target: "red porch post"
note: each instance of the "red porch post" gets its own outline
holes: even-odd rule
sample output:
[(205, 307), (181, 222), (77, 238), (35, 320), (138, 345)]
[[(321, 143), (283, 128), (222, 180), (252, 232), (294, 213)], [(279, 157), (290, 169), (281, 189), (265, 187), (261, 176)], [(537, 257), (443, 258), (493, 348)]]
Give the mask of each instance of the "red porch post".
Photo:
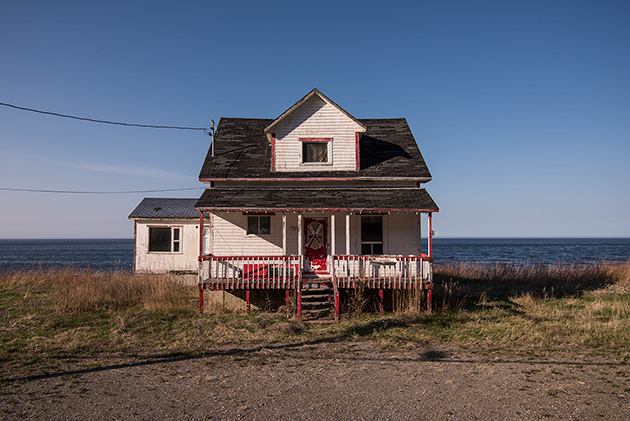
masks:
[(246, 292), (246, 312), (249, 316), (250, 312), (250, 289), (247, 289)]
[(298, 285), (297, 294), (297, 315), (298, 319), (301, 319), (302, 307), (301, 308), (302, 300), (302, 296), (301, 289)]
[(383, 313), (383, 306), (384, 296), (383, 289), (379, 289), (379, 314), (382, 315)]
[(203, 284), (201, 283), (199, 283), (199, 313), (202, 314), (203, 314), (203, 292)]
[[(432, 239), (433, 235), (432, 224), (432, 214), (430, 211), (428, 214), (428, 253), (429, 257), (432, 257)], [(427, 286), (427, 314), (432, 314), (432, 289), (433, 285), (431, 279)]]
[(432, 256), (432, 238), (433, 234), (432, 225), (432, 214), (430, 211), (428, 214), (428, 254), (431, 258)]
[(200, 211), (199, 233), (199, 257), (201, 258), (203, 255), (203, 242), (204, 222), (204, 216), (203, 211)]

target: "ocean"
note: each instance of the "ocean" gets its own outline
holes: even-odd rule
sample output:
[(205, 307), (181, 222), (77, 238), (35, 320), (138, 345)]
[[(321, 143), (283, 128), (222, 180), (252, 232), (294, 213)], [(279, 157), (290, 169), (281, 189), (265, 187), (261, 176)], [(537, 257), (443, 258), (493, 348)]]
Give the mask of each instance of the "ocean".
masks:
[[(626, 262), (630, 257), (630, 238), (594, 239), (534, 239), (536, 238), (477, 239), (435, 238), (433, 242), (435, 263), (450, 263), (458, 261), (478, 263), (539, 263), (548, 264), (557, 262), (570, 263), (574, 262), (585, 263), (606, 261), (613, 262)], [(100, 271), (121, 270), (131, 271), (133, 266), (133, 239), (22, 239), (20, 240), (0, 240), (0, 270), (13, 270), (35, 266), (50, 267), (72, 266)], [(421, 245), (426, 253), (426, 238)]]

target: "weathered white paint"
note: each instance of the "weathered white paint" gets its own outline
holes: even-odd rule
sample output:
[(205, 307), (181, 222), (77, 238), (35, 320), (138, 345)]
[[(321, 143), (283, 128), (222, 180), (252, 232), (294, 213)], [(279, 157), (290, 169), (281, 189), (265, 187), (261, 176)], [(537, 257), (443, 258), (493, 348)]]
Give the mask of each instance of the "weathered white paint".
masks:
[(240, 212), (222, 212), (213, 214), (213, 254), (220, 256), (250, 256), (281, 255), (283, 251), (282, 246), (281, 216), (277, 213), (271, 217), (270, 235), (261, 235), (247, 234), (247, 216)]
[(350, 213), (346, 213), (345, 224), (346, 235), (345, 242), (346, 255), (350, 255), (351, 253), (350, 244), (351, 246), (350, 239), (350, 233), (351, 229), (350, 220)]
[(417, 224), (417, 218), (415, 213), (403, 213), (399, 214), (391, 214), (384, 217), (384, 235), (386, 235), (385, 252), (387, 254), (408, 256), (406, 255), (417, 255), (420, 244), (420, 239), (418, 235)]
[(298, 255), (302, 256), (303, 254), (303, 221), (302, 214), (300, 213), (299, 212), (297, 216), (298, 220), (297, 226), (298, 236)]
[(336, 255), (336, 230), (335, 215), (336, 214), (332, 213), (330, 219), (331, 223), (330, 224), (331, 236), (330, 234), (331, 239), (330, 241), (331, 245), (330, 249), (331, 251), (331, 255)]
[(282, 247), (283, 251), (283, 255), (287, 255), (287, 217), (286, 212), (282, 212), (282, 233), (283, 245)]
[[(360, 254), (361, 234), (360, 215), (346, 213), (344, 218), (336, 218), (334, 213), (277, 213), (271, 217), (271, 233), (267, 235), (247, 235), (247, 216), (241, 212), (222, 212), (214, 214), (212, 212), (204, 225), (204, 252), (224, 256), (302, 255), (303, 251), (303, 216), (316, 217), (329, 217), (329, 249), (331, 254), (336, 254), (340, 250), (344, 250), (346, 254)], [(134, 262), (138, 273), (164, 273), (180, 271), (188, 271), (193, 272), (198, 270), (199, 232), (199, 224), (197, 220), (137, 220)], [(386, 254), (397, 255), (416, 255), (420, 246), (420, 239), (417, 229), (417, 221), (415, 213), (383, 216), (384, 240), (384, 250)], [(165, 252), (148, 252), (148, 226), (181, 226), (181, 251), (177, 253)], [(335, 234), (345, 231), (345, 236)]]
[[(275, 168), (277, 172), (290, 171), (323, 171), (356, 170), (356, 145), (355, 132), (364, 130), (361, 126), (334, 106), (326, 102), (318, 96), (313, 96), (303, 103), (274, 127), (275, 135)], [(302, 145), (301, 138), (332, 138), (330, 145), (329, 162), (325, 164), (302, 164)]]
[[(199, 224), (197, 220), (136, 220), (136, 238), (134, 250), (134, 257), (135, 271), (139, 273), (165, 273), (182, 271), (191, 272), (195, 272), (198, 270), (199, 236)], [(180, 245), (180, 252), (148, 252), (149, 238), (149, 226), (176, 226), (181, 227), (180, 236), (181, 240)]]

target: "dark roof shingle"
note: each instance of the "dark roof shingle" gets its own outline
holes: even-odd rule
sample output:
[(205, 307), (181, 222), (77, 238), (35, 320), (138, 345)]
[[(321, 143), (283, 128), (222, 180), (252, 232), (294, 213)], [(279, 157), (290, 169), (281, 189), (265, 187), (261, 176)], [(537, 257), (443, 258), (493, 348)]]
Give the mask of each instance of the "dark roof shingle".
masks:
[(439, 211), (438, 207), (425, 189), (415, 188), (380, 188), (376, 187), (350, 188), (316, 188), (304, 187), (282, 188), (242, 188), (214, 188), (206, 189), (196, 204), (196, 208), (208, 210), (267, 210), (272, 209), (293, 210), (324, 209), (329, 210), (378, 211)]
[(405, 118), (391, 119), (358, 119), (367, 129), (360, 141), (360, 171), (325, 171), (289, 172), (271, 171), (271, 148), (263, 130), (275, 120), (269, 119), (237, 118), (221, 118), (215, 137), (215, 157), (209, 150), (199, 175), (199, 179), (252, 179), (259, 178), (268, 179), (291, 178), (378, 178), (382, 177), (393, 178), (430, 178), (431, 175)]
[(198, 199), (194, 198), (144, 198), (141, 202), (132, 212), (129, 216), (129, 219), (192, 219), (199, 218), (199, 211), (195, 209), (195, 205)]

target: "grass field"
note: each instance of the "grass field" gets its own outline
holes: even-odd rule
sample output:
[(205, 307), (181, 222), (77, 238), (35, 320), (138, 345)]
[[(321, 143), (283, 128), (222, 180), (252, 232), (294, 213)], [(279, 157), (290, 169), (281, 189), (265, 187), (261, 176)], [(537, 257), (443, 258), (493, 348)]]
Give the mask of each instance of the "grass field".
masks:
[[(103, 353), (122, 353), (126, 355), (200, 353), (220, 346), (237, 345), (263, 346), (270, 343), (358, 340), (373, 341), (377, 346), (407, 348), (430, 343), (487, 353), (502, 352), (524, 355), (548, 355), (552, 353), (604, 353), (613, 355), (620, 361), (630, 361), (630, 262), (625, 264), (565, 265), (476, 265), (466, 264), (440, 265), (435, 267), (434, 315), (429, 316), (404, 305), (396, 307), (407, 309), (381, 316), (358, 312), (336, 324), (313, 325), (286, 318), (283, 313), (260, 313), (249, 315), (208, 310), (204, 315), (197, 314), (197, 287), (184, 286), (166, 277), (130, 274), (126, 272), (98, 273), (75, 269), (34, 269), (0, 275), (0, 358), (3, 370), (38, 370), (87, 355)], [(416, 302), (413, 297), (397, 297), (398, 302)]]

